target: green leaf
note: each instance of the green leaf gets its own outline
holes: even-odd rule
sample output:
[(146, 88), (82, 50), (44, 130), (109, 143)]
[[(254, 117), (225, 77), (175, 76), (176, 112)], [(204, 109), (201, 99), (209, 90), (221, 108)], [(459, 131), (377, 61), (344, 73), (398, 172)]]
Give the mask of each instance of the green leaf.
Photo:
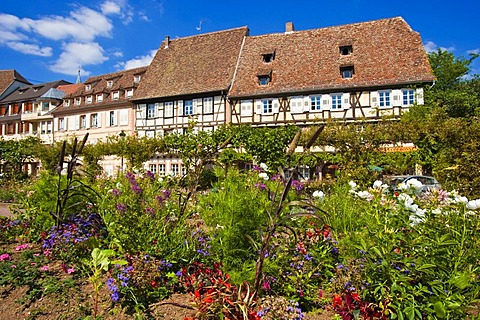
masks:
[(437, 266), (433, 264), (424, 264), (419, 266), (418, 265), (417, 270), (419, 270), (420, 271), (428, 269), (434, 268)]
[(437, 317), (441, 319), (445, 318), (446, 312), (445, 308), (442, 302), (441, 301), (437, 301), (434, 305), (434, 310)]
[(465, 273), (457, 275), (453, 276), (450, 280), (450, 283), (457, 287), (458, 289), (462, 290), (469, 286), (470, 284), (470, 277), (468, 273)]

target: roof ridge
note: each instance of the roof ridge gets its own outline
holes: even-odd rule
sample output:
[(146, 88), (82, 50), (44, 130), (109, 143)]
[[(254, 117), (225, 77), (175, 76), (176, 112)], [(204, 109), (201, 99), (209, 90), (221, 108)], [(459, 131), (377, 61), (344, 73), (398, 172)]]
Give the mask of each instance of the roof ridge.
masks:
[[(172, 38), (170, 39), (171, 43), (173, 41), (187, 39), (195, 37), (207, 36), (220, 33), (236, 31), (243, 29), (245, 29), (249, 30), (248, 26), (243, 26), (234, 28), (220, 30), (204, 33), (195, 35), (185, 36), (186, 37)], [(163, 43), (164, 42), (160, 43), (163, 44)]]

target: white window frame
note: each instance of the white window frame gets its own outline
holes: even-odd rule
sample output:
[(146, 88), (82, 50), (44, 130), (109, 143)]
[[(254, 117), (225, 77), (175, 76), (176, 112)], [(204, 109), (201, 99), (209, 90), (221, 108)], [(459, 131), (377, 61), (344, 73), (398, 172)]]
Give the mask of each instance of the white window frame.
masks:
[(130, 98), (131, 97), (133, 96), (134, 90), (132, 89), (127, 89), (126, 92), (126, 97)]
[(87, 96), (86, 101), (87, 104), (91, 104), (93, 102), (93, 98), (92, 95), (88, 95), (90, 96)]
[(179, 165), (178, 163), (173, 163), (175, 164), (171, 164), (171, 173), (173, 176), (177, 176), (178, 175), (180, 171), (178, 170), (180, 170)]
[(114, 100), (118, 100), (120, 97), (120, 93), (119, 91), (116, 91), (112, 92), (112, 99)]
[(139, 83), (141, 79), (141, 76), (139, 75), (135, 75), (134, 78), (134, 83)]
[(86, 86), (85, 84), (85, 91), (90, 91), (91, 89), (91, 84), (87, 84)]
[(70, 106), (70, 101), (71, 100), (68, 99), (64, 100), (64, 102), (66, 107)]
[(205, 97), (207, 98), (203, 98), (203, 112), (204, 114), (208, 114), (213, 113), (213, 98), (211, 97)]
[(156, 108), (157, 108), (156, 104), (151, 103), (153, 104), (147, 104), (147, 119), (154, 119), (156, 116)]
[(87, 126), (86, 115), (80, 115), (80, 128), (83, 129), (87, 128)]
[(59, 118), (58, 121), (58, 130), (60, 131), (64, 131), (65, 129), (65, 118), (61, 117), (63, 118)]
[(75, 100), (75, 105), (80, 105), (81, 103), (81, 97), (76, 97)]
[(103, 100), (103, 94), (97, 94), (96, 97), (96, 101), (98, 102), (102, 102)]
[(157, 172), (157, 164), (149, 164), (149, 170), (152, 174), (156, 174)]
[(314, 95), (316, 96), (310, 96), (310, 110), (313, 111), (321, 111), (322, 109), (322, 98), (319, 94), (318, 96)]
[(391, 95), (391, 91), (389, 90), (384, 90), (382, 91), (378, 91), (378, 106), (381, 108), (387, 108), (392, 106)]
[(402, 106), (410, 106), (414, 104), (415, 102), (415, 98), (416, 94), (415, 89), (402, 89)]
[(99, 118), (98, 117), (98, 113), (95, 113), (91, 114), (91, 127), (93, 128), (97, 128), (99, 127), (98, 122)]
[(262, 114), (273, 114), (273, 99), (263, 99), (261, 100), (262, 106), (262, 110), (261, 108)]
[(165, 171), (166, 167), (165, 163), (159, 163), (158, 166), (158, 172), (159, 176), (163, 176), (161, 177), (165, 176)]
[(174, 107), (174, 103), (172, 102), (165, 102), (164, 105), (164, 116), (165, 118), (169, 117), (173, 117), (174, 113), (173, 114)]
[(107, 83), (107, 88), (111, 88), (113, 85), (113, 80), (108, 80)]
[(184, 115), (189, 116), (187, 115), (192, 115), (194, 114), (193, 110), (194, 106), (193, 100), (185, 100), (184, 103)]
[(332, 94), (330, 95), (331, 99), (331, 110), (341, 110), (343, 107), (342, 100), (343, 94), (339, 93), (337, 94)]

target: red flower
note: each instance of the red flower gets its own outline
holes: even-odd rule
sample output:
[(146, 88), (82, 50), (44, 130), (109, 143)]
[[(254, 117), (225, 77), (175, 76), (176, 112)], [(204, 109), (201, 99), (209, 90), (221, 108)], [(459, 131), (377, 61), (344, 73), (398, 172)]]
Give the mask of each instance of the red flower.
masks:
[(342, 305), (342, 297), (338, 294), (334, 294), (333, 302), (333, 306), (334, 308), (338, 307)]

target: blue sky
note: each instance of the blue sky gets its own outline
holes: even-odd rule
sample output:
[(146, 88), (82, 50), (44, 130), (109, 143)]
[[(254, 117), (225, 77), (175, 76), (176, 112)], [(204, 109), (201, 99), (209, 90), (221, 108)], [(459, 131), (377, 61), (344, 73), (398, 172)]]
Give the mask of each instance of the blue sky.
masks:
[[(296, 31), (402, 16), (421, 37), (427, 51), (442, 48), (451, 51), (457, 56), (468, 57), (469, 53), (480, 52), (480, 2), (475, 0), (438, 1), (406, 0), (401, 1), (389, 0), (318, 0), (314, 1), (290, 0), (263, 1), (253, 0), (240, 1), (158, 0), (86, 0), (82, 1), (58, 0), (2, 0), (0, 11), (0, 70), (15, 69), (33, 83), (46, 82), (62, 79), (74, 82), (80, 68), (82, 81), (89, 77), (148, 64), (166, 35), (176, 38), (243, 26), (248, 26), (252, 35), (284, 31), (285, 22), (293, 21)], [(480, 74), (480, 57), (473, 65), (472, 73)]]

